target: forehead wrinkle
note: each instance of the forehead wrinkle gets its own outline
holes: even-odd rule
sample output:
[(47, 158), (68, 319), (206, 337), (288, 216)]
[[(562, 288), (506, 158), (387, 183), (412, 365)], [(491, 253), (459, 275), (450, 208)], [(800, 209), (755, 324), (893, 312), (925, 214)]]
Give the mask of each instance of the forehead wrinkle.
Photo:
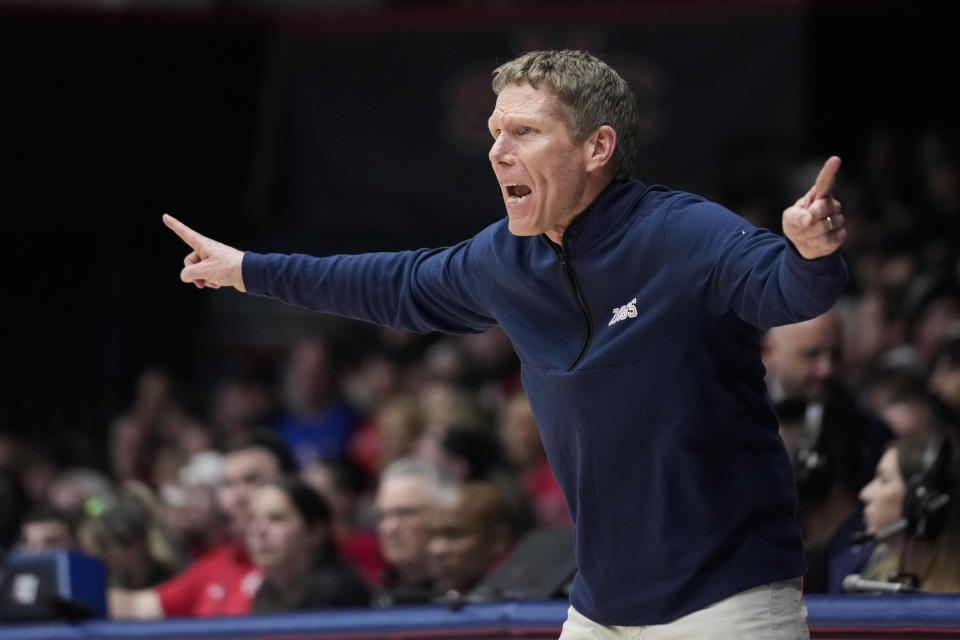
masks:
[[(501, 118), (508, 116), (515, 115), (522, 117), (531, 117), (544, 114), (563, 118), (564, 114), (559, 98), (548, 92), (539, 91), (528, 85), (511, 85), (521, 90), (527, 88), (533, 91), (519, 94), (514, 92), (508, 94), (506, 89), (499, 94), (491, 118), (493, 118), (499, 110)], [(541, 106), (546, 107), (541, 111)], [(504, 94), (508, 95), (504, 99)]]

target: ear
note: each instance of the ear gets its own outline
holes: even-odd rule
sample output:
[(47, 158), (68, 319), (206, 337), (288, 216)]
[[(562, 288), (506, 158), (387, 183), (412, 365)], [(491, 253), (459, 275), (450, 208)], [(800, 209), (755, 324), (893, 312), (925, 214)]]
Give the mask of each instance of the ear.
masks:
[(610, 164), (617, 141), (617, 135), (615, 130), (609, 125), (601, 125), (588, 139), (585, 145), (586, 163), (586, 168), (588, 172), (593, 172), (610, 166)]

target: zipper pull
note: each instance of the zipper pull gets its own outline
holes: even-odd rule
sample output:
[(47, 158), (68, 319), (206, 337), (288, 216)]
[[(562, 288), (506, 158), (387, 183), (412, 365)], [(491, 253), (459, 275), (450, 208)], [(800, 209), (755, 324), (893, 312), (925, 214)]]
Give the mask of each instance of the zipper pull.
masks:
[(568, 266), (566, 258), (566, 253), (565, 248), (563, 243), (559, 244), (549, 241), (557, 255), (560, 262), (562, 268), (567, 269)]

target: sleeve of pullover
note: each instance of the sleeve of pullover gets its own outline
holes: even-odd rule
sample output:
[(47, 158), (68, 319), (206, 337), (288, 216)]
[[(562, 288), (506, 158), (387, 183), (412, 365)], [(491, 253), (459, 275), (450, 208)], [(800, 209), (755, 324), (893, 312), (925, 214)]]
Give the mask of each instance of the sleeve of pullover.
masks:
[(709, 313), (720, 314), (733, 311), (744, 321), (762, 329), (803, 321), (823, 313), (831, 308), (841, 293), (847, 281), (847, 267), (839, 252), (813, 260), (804, 259), (785, 238), (767, 230), (755, 227), (746, 220), (721, 206), (693, 196), (682, 196), (664, 217), (664, 234), (668, 249), (678, 254), (680, 286), (690, 302)]
[(334, 256), (319, 258), (303, 255), (245, 253), (242, 265), (244, 284), (248, 292), (272, 298), (313, 310), (366, 321), (399, 329), (417, 332), (467, 333), (484, 331), (497, 324), (486, 308), (486, 280), (483, 276), (482, 257), (471, 239), (446, 249)]

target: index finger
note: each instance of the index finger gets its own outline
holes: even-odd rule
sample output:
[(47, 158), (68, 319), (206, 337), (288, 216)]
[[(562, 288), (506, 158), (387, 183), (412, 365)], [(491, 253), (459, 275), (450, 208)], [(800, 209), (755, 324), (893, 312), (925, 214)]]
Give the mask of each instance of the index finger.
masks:
[(185, 225), (175, 218), (168, 214), (163, 214), (163, 220), (164, 224), (180, 237), (184, 242), (194, 249), (198, 248), (203, 238), (203, 236)]
[(817, 177), (814, 188), (815, 193), (814, 199), (826, 198), (831, 196), (834, 180), (837, 172), (841, 164), (841, 159), (837, 156), (831, 156), (824, 164)]

